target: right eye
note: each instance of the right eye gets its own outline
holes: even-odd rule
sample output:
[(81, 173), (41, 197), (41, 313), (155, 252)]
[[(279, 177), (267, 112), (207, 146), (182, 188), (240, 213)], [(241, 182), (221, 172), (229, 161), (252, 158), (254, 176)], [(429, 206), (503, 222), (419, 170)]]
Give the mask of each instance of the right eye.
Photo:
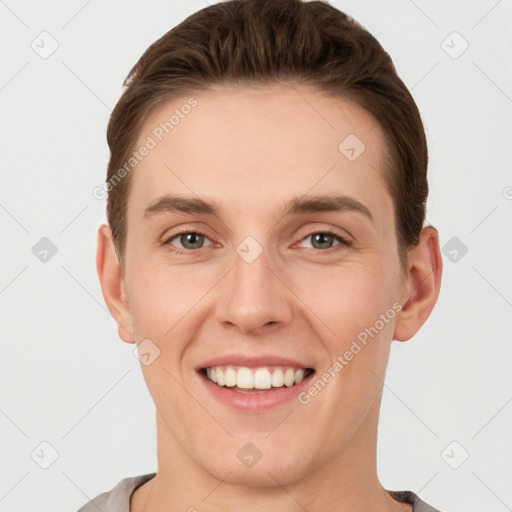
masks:
[[(179, 254), (194, 254), (202, 247), (205, 240), (210, 240), (203, 233), (191, 230), (189, 231), (182, 231), (174, 234), (163, 242), (163, 245), (167, 245), (170, 251)], [(172, 243), (177, 238), (182, 246), (182, 248), (176, 249)]]

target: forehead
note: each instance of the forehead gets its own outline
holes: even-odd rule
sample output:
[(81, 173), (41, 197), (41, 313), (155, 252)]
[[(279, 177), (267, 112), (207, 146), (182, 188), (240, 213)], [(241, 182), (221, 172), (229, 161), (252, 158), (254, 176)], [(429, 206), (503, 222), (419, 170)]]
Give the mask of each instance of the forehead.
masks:
[(245, 208), (249, 200), (270, 207), (273, 200), (300, 195), (336, 191), (364, 199), (378, 209), (389, 207), (390, 200), (382, 178), (383, 171), (384, 140), (381, 128), (372, 116), (356, 103), (345, 98), (333, 97), (312, 88), (272, 85), (263, 87), (219, 87), (174, 98), (158, 106), (146, 120), (138, 136), (136, 148), (149, 144), (153, 147), (138, 164), (132, 174), (132, 190), (130, 200), (138, 216), (147, 204), (167, 192), (198, 196), (213, 199), (221, 197), (234, 207)]

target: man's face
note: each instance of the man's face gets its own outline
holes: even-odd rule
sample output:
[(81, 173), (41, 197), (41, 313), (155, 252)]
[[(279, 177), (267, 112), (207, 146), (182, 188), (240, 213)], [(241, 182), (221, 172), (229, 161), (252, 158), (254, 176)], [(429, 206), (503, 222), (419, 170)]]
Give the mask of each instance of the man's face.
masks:
[[(136, 143), (137, 149), (151, 138), (157, 143), (136, 167), (128, 203), (125, 283), (135, 341), (145, 343), (139, 351), (160, 355), (142, 370), (157, 410), (159, 450), (199, 466), (219, 479), (257, 484), (292, 481), (349, 452), (350, 447), (369, 439), (376, 427), (381, 389), (398, 309), (405, 301), (405, 276), (400, 269), (393, 204), (383, 179), (384, 140), (380, 127), (363, 109), (346, 99), (335, 99), (306, 88), (297, 89), (275, 85), (263, 88), (214, 89), (173, 100), (159, 107), (147, 120)], [(214, 204), (217, 213), (155, 209), (144, 212), (167, 194)], [(293, 200), (305, 201), (324, 195), (349, 197), (338, 210), (303, 208), (284, 214)], [(158, 130), (192, 95), (198, 104), (167, 133)], [(281, 387), (283, 379), (297, 378), (297, 384)], [(214, 366), (217, 384), (208, 380)], [(255, 382), (267, 389), (249, 389)]]

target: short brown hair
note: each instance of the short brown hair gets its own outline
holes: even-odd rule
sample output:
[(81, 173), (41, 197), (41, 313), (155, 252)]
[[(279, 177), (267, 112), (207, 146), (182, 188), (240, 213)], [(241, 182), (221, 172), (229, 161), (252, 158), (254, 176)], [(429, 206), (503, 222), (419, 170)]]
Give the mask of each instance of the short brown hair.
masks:
[[(386, 140), (386, 164), (385, 181), (394, 204), (398, 249), (402, 265), (406, 269), (408, 249), (417, 244), (424, 221), (428, 193), (427, 172), (428, 156), (426, 139), (420, 114), (411, 94), (397, 74), (391, 58), (374, 37), (351, 17), (322, 1), (303, 2), (299, 0), (228, 0), (203, 9), (191, 15), (160, 38), (147, 49), (125, 79), (126, 88), (113, 111), (107, 128), (107, 139), (111, 153), (107, 175), (107, 183), (129, 159), (143, 123), (153, 109), (166, 100), (215, 85), (262, 85), (275, 83), (308, 84), (335, 96), (344, 97), (356, 102), (374, 117), (383, 130)], [(127, 233), (127, 207), (131, 178), (129, 174), (108, 190), (107, 213), (119, 259), (123, 265)]]

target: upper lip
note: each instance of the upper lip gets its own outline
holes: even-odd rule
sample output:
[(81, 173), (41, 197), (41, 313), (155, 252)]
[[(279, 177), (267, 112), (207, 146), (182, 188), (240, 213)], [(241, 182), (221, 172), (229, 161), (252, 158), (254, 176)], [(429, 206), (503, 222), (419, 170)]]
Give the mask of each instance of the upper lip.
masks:
[(254, 367), (275, 366), (289, 366), (299, 368), (313, 368), (312, 366), (294, 359), (269, 354), (267, 355), (226, 354), (224, 355), (215, 357), (208, 360), (196, 367), (196, 370), (220, 366), (234, 366), (254, 368)]

